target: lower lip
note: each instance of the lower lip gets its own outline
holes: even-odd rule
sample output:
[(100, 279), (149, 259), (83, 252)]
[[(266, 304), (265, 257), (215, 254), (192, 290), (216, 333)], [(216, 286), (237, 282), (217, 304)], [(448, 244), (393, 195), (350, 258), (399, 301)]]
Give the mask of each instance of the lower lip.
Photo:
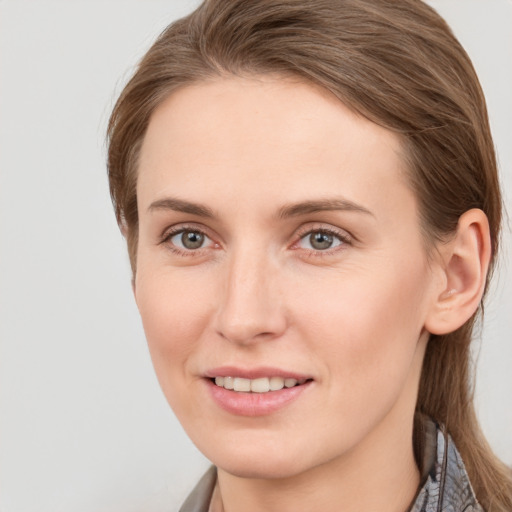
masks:
[(223, 409), (231, 414), (243, 416), (262, 416), (271, 414), (283, 408), (300, 397), (311, 385), (313, 381), (307, 381), (306, 383), (289, 388), (284, 388), (277, 391), (270, 391), (265, 393), (237, 392), (218, 386), (209, 379), (205, 379), (211, 395), (214, 401)]

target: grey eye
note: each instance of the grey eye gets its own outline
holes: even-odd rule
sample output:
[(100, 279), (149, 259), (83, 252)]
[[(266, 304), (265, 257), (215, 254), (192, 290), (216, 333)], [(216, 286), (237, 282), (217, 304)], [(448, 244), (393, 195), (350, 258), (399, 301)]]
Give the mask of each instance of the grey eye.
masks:
[(312, 248), (319, 250), (323, 250), (328, 249), (332, 246), (333, 242), (333, 236), (327, 233), (323, 232), (316, 232), (309, 235), (309, 242)]
[(170, 240), (172, 244), (178, 247), (189, 250), (193, 250), (201, 248), (204, 244), (207, 237), (202, 233), (198, 231), (186, 230), (181, 232), (174, 235)]
[(188, 249), (195, 249), (199, 248), (203, 245), (204, 241), (204, 235), (200, 233), (196, 232), (183, 232), (182, 235), (182, 242), (184, 246)]
[(324, 251), (338, 246), (345, 243), (341, 235), (336, 235), (336, 234), (321, 230), (316, 230), (304, 235), (300, 240), (298, 246), (304, 249), (319, 251)]

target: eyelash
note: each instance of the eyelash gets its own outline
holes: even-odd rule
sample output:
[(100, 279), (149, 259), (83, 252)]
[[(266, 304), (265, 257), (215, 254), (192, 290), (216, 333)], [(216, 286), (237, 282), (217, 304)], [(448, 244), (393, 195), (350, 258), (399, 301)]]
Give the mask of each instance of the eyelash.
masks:
[[(328, 248), (324, 250), (316, 249), (305, 249), (311, 256), (318, 257), (325, 257), (344, 249), (344, 246), (352, 244), (352, 239), (349, 234), (331, 228), (319, 227), (307, 228), (297, 233), (298, 239), (289, 247), (294, 250), (301, 250), (298, 244), (307, 237), (315, 233), (322, 233), (333, 237), (339, 240), (340, 244), (332, 248)], [(214, 243), (216, 247), (219, 247), (205, 231), (206, 230), (190, 225), (181, 225), (181, 226), (173, 228), (164, 232), (158, 245), (165, 245), (174, 253), (180, 256), (192, 257), (201, 255), (204, 250), (209, 249), (209, 247), (201, 247), (197, 249), (182, 249), (169, 242), (175, 236), (187, 232), (198, 233)]]
[[(187, 232), (197, 233), (202, 235), (213, 242), (212, 238), (205, 232), (205, 230), (192, 225), (182, 225), (178, 227), (172, 228), (164, 232), (158, 245), (165, 245), (174, 253), (180, 256), (192, 257), (200, 255), (208, 247), (201, 247), (195, 250), (189, 249), (182, 249), (169, 242), (175, 236)], [(216, 246), (220, 245), (214, 242)]]
[(319, 226), (320, 227), (310, 227), (298, 232), (298, 240), (290, 247), (295, 250), (300, 250), (301, 248), (297, 245), (307, 237), (315, 233), (322, 233), (333, 237), (339, 240), (340, 244), (334, 247), (323, 250), (317, 249), (304, 249), (309, 253), (308, 256), (317, 257), (327, 257), (332, 255), (339, 251), (344, 250), (346, 245), (351, 245), (353, 240), (349, 234), (343, 231), (339, 231), (335, 229), (323, 227)]

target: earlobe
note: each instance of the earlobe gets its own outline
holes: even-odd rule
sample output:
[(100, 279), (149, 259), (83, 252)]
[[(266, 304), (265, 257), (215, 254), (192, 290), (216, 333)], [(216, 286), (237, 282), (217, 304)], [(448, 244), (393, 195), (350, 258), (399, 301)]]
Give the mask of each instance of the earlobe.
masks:
[(429, 312), (425, 326), (430, 333), (440, 335), (452, 332), (460, 327), (472, 316), (479, 306), (485, 287), (491, 252), (491, 245), (488, 220), (484, 212), (478, 209), (473, 209), (464, 213), (460, 218), (455, 236), (439, 249), (443, 275), (442, 285), (436, 290), (431, 308)]

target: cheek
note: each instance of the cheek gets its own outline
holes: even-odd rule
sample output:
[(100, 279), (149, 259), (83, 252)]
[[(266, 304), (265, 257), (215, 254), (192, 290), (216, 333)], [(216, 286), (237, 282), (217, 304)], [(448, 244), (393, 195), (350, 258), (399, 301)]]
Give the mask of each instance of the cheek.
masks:
[(173, 272), (145, 271), (139, 268), (137, 277), (136, 298), (154, 367), (161, 386), (168, 400), (172, 403), (172, 390), (184, 384), (187, 376), (188, 361), (200, 342), (214, 304), (213, 283), (196, 278), (192, 279), (192, 274)]
[(337, 383), (349, 397), (354, 397), (354, 403), (364, 395), (371, 396), (397, 392), (409, 373), (423, 325), (425, 309), (424, 292), (427, 276), (425, 267), (399, 260), (395, 264), (369, 266), (380, 271), (366, 271), (362, 268), (352, 268), (335, 276), (316, 281), (315, 286), (308, 286), (296, 295), (298, 318), (302, 319), (301, 326), (315, 351), (329, 366), (328, 378)]

